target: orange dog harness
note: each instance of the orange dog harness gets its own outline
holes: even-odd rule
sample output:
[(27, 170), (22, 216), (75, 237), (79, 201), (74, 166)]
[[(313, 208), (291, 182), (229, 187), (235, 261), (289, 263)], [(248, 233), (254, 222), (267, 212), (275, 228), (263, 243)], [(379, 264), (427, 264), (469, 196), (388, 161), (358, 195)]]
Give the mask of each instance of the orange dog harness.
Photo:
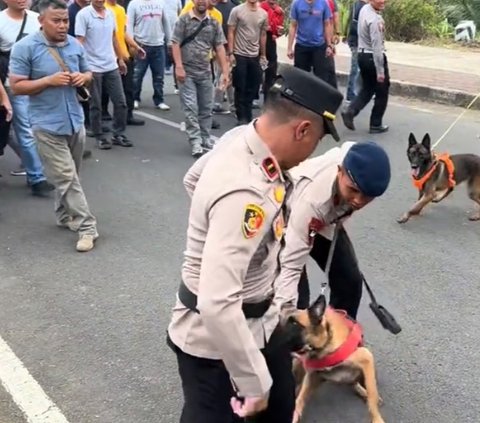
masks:
[(443, 162), (446, 167), (448, 174), (448, 187), (453, 188), (456, 184), (454, 178), (454, 172), (455, 168), (453, 162), (450, 157), (449, 153), (444, 153), (438, 156), (435, 153), (434, 157), (434, 161), (432, 166), (425, 175), (418, 179), (412, 176), (413, 185), (420, 191), (422, 190), (424, 186), (427, 181), (431, 176), (438, 166), (439, 162)]

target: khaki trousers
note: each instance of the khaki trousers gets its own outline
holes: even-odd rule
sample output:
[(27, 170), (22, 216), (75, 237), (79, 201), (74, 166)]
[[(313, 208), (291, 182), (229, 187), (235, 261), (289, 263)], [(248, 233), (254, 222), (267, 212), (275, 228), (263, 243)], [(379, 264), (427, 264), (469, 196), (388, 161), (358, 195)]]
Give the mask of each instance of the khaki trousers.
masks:
[(79, 175), (85, 142), (85, 130), (83, 126), (78, 132), (72, 135), (56, 135), (40, 130), (35, 130), (34, 134), (37, 140), (39, 152), (47, 175), (56, 188), (55, 209), (57, 224), (64, 225), (71, 219), (70, 228), (82, 234), (97, 235), (96, 220), (90, 211), (79, 179)]

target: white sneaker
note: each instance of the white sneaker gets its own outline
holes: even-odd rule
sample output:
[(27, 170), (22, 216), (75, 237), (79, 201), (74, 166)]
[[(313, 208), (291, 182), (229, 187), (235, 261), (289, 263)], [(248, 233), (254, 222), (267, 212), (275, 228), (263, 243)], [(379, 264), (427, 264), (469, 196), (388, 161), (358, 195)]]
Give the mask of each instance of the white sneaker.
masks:
[(168, 106), (168, 105), (164, 103), (160, 103), (155, 107), (161, 110), (166, 111), (170, 110), (170, 106)]
[(134, 103), (134, 109), (139, 109), (139, 102), (135, 100)]
[(179, 89), (176, 89), (175, 88), (174, 93), (178, 95), (179, 93)]

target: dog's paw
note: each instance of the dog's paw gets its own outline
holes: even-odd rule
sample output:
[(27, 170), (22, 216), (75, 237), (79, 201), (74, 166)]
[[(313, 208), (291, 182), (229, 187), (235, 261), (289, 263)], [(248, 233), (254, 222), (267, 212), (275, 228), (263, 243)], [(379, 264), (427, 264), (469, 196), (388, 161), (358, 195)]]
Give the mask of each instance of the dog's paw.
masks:
[(397, 217), (397, 222), (401, 224), (402, 224), (408, 221), (409, 220), (409, 216), (408, 213), (406, 213), (404, 214), (398, 218)]

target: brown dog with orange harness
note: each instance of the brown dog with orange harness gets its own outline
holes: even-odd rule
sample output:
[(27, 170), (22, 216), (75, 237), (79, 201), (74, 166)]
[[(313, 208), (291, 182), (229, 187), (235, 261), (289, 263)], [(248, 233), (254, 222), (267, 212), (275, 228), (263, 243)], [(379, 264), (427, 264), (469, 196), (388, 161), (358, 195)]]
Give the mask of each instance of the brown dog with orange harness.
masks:
[(327, 307), (326, 297), (322, 294), (307, 310), (299, 310), (296, 314), (289, 317), (285, 325), (285, 329), (293, 348), (297, 353), (294, 360), (293, 369), (297, 384), (296, 408), (293, 423), (299, 423), (307, 402), (317, 387), (324, 381), (329, 381), (338, 383), (351, 384), (355, 390), (367, 403), (372, 423), (385, 423), (379, 411), (381, 399), (378, 394), (373, 355), (363, 344), (362, 329), (358, 322), (351, 320), (344, 312)]
[(441, 155), (434, 154), (430, 147), (431, 142), (429, 134), (425, 135), (421, 143), (417, 142), (415, 136), (410, 132), (407, 154), (412, 170), (413, 185), (418, 189), (419, 193), (418, 201), (412, 206), (410, 210), (397, 219), (397, 223), (405, 223), (414, 215), (418, 215), (427, 204), (431, 202), (436, 203), (440, 202), (452, 192), (457, 185), (465, 181), (467, 182), (468, 195), (477, 205), (477, 210), (469, 216), (469, 220), (475, 221), (480, 219), (480, 156), (473, 154), (460, 154), (450, 155), (445, 153)]

